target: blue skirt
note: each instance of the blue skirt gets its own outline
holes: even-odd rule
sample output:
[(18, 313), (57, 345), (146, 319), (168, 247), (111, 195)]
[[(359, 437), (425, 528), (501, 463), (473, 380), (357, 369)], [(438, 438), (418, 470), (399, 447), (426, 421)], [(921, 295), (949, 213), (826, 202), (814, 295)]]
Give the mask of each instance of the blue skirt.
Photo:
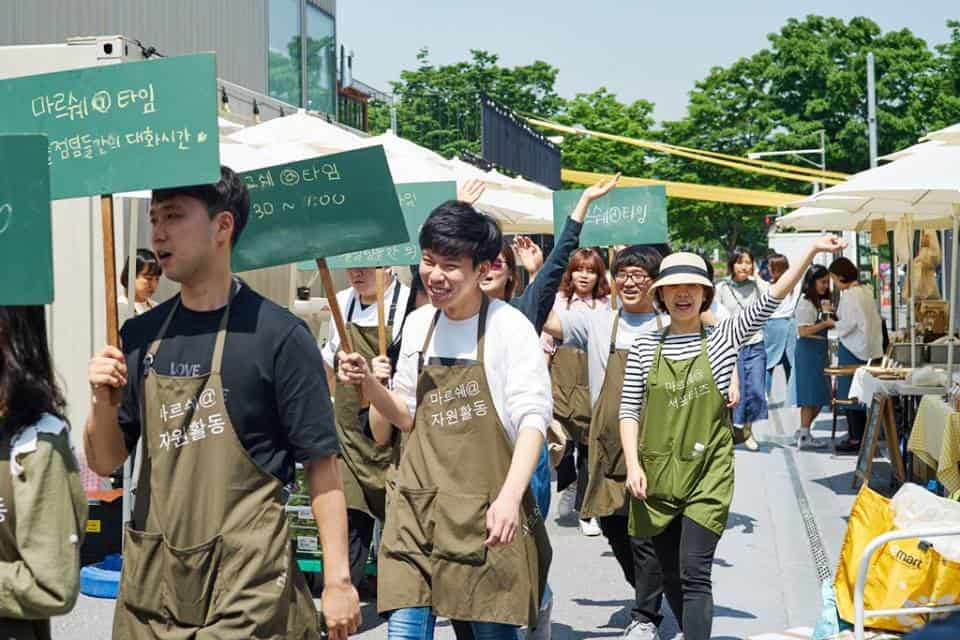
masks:
[(771, 370), (780, 364), (785, 354), (788, 363), (792, 368), (794, 364), (794, 354), (797, 337), (796, 321), (792, 318), (775, 318), (767, 321), (763, 328), (767, 367)]
[(822, 407), (830, 405), (830, 378), (824, 374), (824, 369), (829, 366), (828, 340), (805, 337), (797, 340), (794, 362), (795, 368), (792, 378), (792, 389), (795, 400), (794, 406), (801, 407), (806, 406)]
[[(858, 358), (844, 346), (841, 341), (838, 350), (838, 365), (843, 365), (854, 364), (865, 365), (867, 362)], [(852, 382), (852, 376), (840, 376), (837, 381), (837, 392), (836, 396), (838, 400), (845, 400), (849, 399), (849, 392)]]
[(740, 351), (737, 363), (740, 388), (740, 401), (733, 411), (733, 424), (740, 425), (768, 419), (768, 409), (765, 392), (766, 362), (766, 351), (765, 346), (762, 342), (743, 346)]

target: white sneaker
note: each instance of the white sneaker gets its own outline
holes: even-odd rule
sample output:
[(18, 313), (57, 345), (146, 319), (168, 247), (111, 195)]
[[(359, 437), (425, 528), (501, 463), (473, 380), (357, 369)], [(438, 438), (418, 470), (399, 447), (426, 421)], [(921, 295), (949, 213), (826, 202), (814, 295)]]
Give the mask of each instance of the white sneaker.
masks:
[(796, 442), (797, 449), (822, 449), (827, 447), (828, 443), (820, 439), (814, 437), (809, 433), (801, 433), (797, 438), (797, 444)]
[(743, 443), (745, 448), (750, 451), (757, 451), (759, 448), (759, 446), (755, 439), (752, 433)]
[(623, 640), (660, 640), (660, 636), (656, 625), (651, 622), (635, 620), (626, 628), (622, 637)]
[(593, 537), (601, 535), (602, 532), (596, 518), (592, 518), (588, 520), (580, 519), (579, 526), (581, 534), (588, 537)]
[(577, 488), (575, 483), (569, 486), (561, 492), (557, 504), (557, 519), (563, 519), (570, 517), (575, 512), (576, 492)]

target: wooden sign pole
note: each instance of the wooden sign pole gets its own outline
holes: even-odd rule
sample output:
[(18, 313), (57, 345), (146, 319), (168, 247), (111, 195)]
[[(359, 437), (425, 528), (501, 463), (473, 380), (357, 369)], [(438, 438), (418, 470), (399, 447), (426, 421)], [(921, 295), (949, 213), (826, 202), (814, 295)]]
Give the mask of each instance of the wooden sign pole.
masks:
[(385, 289), (384, 276), (384, 267), (378, 267), (376, 270), (376, 288), (377, 304), (379, 355), (384, 358), (387, 354), (387, 342), (385, 318), (385, 312), (384, 293)]
[(615, 248), (611, 246), (608, 249), (608, 259), (611, 276), (611, 306), (613, 310), (617, 310), (617, 298), (618, 294), (617, 290), (616, 279), (613, 273), (613, 267), (616, 254)]
[(107, 328), (107, 341), (110, 346), (119, 347), (119, 326), (117, 301), (114, 224), (113, 207), (113, 199), (111, 194), (101, 196), (101, 214), (104, 260), (105, 305)]
[(316, 262), (321, 280), (322, 285), (324, 289), (339, 338), (342, 351), (346, 353), (352, 353), (353, 349), (346, 328), (343, 315), (336, 297), (336, 292), (333, 285), (332, 277), (325, 258), (317, 258)]
[(906, 473), (904, 463), (901, 454), (899, 437), (897, 433), (893, 402), (888, 400), (884, 416), (885, 428), (885, 435), (889, 452), (893, 475), (899, 480), (901, 484), (906, 483)]

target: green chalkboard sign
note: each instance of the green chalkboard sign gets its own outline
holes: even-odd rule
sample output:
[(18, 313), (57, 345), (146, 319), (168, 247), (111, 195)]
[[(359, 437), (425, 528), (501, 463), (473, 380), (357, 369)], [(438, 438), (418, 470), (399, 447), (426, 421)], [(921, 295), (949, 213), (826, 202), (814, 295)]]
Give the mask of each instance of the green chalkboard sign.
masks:
[(383, 148), (375, 146), (252, 171), (241, 174), (250, 192), (250, 214), (248, 222), (233, 252), (233, 271), (242, 271), (292, 263), (406, 242), (409, 238)]
[[(618, 187), (607, 195), (597, 200), (590, 206), (580, 238), (580, 247), (667, 243), (668, 239), (667, 212), (665, 186)], [(566, 190), (553, 192), (555, 238), (559, 236), (566, 219), (573, 211), (584, 190)]]
[(219, 138), (217, 120), (216, 66), (214, 54), (202, 54), (110, 65), (0, 80), (0, 133), (40, 133), (48, 135), (51, 195), (55, 199), (164, 187), (216, 182), (219, 178)]
[(52, 302), (54, 293), (53, 278), (49, 174), (47, 162), (48, 137), (40, 135), (0, 135), (0, 305), (38, 305)]
[[(364, 250), (327, 258), (327, 264), (332, 269), (361, 268), (385, 266), (410, 265), (419, 263), (421, 255), (418, 241), (420, 229), (427, 217), (434, 208), (447, 201), (456, 199), (457, 193), (456, 182), (403, 183), (395, 185), (397, 194), (409, 237), (409, 242)], [(299, 270), (316, 270), (316, 261), (305, 261), (298, 264)]]

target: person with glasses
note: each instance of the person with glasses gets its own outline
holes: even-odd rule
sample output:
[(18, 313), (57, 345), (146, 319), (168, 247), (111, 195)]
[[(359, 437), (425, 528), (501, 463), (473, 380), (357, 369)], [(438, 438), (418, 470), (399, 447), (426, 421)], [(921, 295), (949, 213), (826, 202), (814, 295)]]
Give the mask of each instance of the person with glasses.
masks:
[(660, 622), (661, 574), (656, 570), (640, 572), (635, 568), (655, 566), (653, 546), (647, 541), (631, 541), (627, 529), (627, 498), (625, 486), (626, 470), (619, 440), (618, 413), (628, 351), (635, 340), (642, 335), (666, 325), (653, 306), (648, 290), (659, 270), (662, 255), (650, 246), (636, 245), (623, 249), (613, 262), (612, 271), (619, 295), (620, 309), (605, 308), (593, 311), (578, 309), (551, 313), (543, 330), (566, 344), (586, 351), (592, 412), (589, 430), (588, 481), (580, 516), (586, 518), (595, 517), (636, 597), (632, 615), (634, 620)]

